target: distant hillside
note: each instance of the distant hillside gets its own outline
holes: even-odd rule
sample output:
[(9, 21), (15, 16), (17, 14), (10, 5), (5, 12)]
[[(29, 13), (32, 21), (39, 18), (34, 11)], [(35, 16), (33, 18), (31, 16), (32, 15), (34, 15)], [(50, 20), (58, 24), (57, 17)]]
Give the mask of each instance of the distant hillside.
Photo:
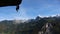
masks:
[[(13, 34), (23, 34), (23, 33), (27, 34), (25, 33), (30, 34), (38, 34), (39, 31), (41, 31), (43, 26), (47, 23), (51, 23), (53, 27), (52, 30), (53, 32), (51, 33), (56, 34), (60, 34), (60, 16), (56, 17), (58, 16), (50, 17), (46, 17), (42, 18), (38, 16), (37, 15), (36, 19), (30, 19), (26, 21), (24, 20), (8, 20), (0, 21), (0, 33)], [(16, 23), (15, 24), (15, 22), (16, 22)], [(44, 31), (44, 30), (43, 29), (43, 31)]]

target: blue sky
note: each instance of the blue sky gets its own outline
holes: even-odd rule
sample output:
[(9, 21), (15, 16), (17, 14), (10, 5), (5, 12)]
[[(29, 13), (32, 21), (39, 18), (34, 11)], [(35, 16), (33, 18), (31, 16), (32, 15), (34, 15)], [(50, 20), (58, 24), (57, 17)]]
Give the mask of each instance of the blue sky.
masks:
[(34, 18), (39, 15), (40, 16), (48, 16), (60, 14), (60, 0), (23, 0), (21, 5), (20, 6), (19, 12), (17, 13), (15, 9), (17, 8), (14, 6), (2, 7), (0, 7), (0, 20), (5, 20), (18, 19), (27, 19)]

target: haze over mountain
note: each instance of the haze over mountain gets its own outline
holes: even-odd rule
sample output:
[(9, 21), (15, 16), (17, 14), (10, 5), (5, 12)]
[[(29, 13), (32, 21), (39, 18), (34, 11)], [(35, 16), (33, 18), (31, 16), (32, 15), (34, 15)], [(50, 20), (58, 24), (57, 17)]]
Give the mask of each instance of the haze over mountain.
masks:
[[(44, 17), (44, 18), (42, 18), (38, 16), (35, 19), (30, 19), (25, 21), (25, 20), (3, 20), (3, 21), (0, 21), (0, 33), (6, 33), (6, 34), (23, 34), (24, 33), (26, 34), (27, 33), (27, 34), (38, 34), (38, 33), (43, 31), (43, 34), (45, 33), (50, 33), (51, 32), (52, 34), (57, 34), (57, 33), (60, 34), (60, 23), (59, 22), (60, 22), (60, 16), (54, 16), (54, 17), (51, 17), (51, 16), (50, 17)], [(49, 28), (50, 31), (49, 32), (47, 32), (48, 28), (46, 29), (45, 25), (48, 23), (48, 24), (51, 24), (52, 25), (52, 28)], [(48, 27), (51, 27), (51, 26), (48, 26)], [(59, 28), (57, 29), (57, 28)], [(46, 30), (45, 29), (46, 29)]]

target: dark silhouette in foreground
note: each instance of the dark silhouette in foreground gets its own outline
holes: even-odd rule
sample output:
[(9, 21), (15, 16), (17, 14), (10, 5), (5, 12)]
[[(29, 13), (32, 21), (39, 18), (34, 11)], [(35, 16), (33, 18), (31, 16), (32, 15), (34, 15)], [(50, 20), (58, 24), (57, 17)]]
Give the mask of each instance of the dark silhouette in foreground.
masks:
[(0, 0), (0, 7), (12, 6), (16, 6), (16, 9), (18, 12), (19, 6), (22, 2), (22, 0)]

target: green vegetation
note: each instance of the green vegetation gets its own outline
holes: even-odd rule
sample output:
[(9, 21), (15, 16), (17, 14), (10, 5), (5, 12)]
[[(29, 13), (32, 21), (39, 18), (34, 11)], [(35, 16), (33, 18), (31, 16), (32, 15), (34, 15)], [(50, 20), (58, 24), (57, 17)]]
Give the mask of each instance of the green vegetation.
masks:
[(37, 15), (36, 19), (30, 19), (24, 22), (25, 23), (20, 22), (19, 24), (14, 24), (14, 21), (13, 23), (14, 20), (8, 20), (10, 21), (6, 20), (0, 22), (0, 33), (5, 34), (38, 34), (38, 33), (44, 25), (44, 24), (49, 23), (51, 23), (53, 25), (52, 28), (53, 26), (52, 30), (53, 32), (51, 33), (56, 34), (60, 34), (60, 16), (56, 17), (57, 16), (53, 17), (46, 17), (42, 18), (38, 16)]

